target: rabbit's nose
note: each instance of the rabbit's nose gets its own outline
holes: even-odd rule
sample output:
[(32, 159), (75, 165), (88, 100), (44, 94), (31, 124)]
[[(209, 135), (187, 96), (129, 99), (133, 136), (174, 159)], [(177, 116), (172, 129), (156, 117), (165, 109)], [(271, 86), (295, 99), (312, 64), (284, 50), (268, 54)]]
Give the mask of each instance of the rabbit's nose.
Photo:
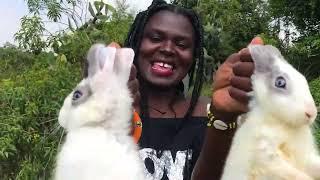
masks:
[(308, 112), (305, 112), (305, 116), (306, 115), (309, 120), (312, 116), (309, 112)]
[(307, 106), (306, 107), (305, 114), (308, 119), (315, 118), (317, 114), (317, 109), (314, 103), (309, 103), (305, 105)]

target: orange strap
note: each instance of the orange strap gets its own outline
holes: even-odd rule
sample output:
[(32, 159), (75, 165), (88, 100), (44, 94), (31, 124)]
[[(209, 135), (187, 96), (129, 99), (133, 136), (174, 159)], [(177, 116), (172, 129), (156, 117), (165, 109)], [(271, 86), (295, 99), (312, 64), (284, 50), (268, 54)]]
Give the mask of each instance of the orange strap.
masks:
[(137, 144), (141, 136), (142, 130), (142, 122), (140, 117), (136, 111), (134, 111), (132, 120), (133, 122), (133, 132), (132, 136), (133, 136), (135, 144), (136, 142)]

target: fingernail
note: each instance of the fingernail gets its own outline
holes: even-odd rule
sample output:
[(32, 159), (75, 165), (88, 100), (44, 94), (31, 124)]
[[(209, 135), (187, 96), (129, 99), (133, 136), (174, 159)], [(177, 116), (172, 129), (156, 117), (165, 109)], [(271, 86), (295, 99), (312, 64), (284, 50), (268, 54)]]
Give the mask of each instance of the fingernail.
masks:
[(263, 45), (264, 44), (262, 38), (258, 36), (254, 38), (253, 38), (250, 44)]
[(121, 48), (119, 44), (115, 42), (111, 42), (108, 46), (109, 47)]
[(244, 50), (245, 49), (242, 49), (237, 53), (241, 54)]

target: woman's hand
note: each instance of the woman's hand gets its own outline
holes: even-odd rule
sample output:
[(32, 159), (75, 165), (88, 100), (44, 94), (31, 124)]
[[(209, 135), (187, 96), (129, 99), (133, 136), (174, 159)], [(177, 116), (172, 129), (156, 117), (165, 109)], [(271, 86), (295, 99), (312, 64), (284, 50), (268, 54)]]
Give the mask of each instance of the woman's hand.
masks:
[[(254, 65), (248, 48), (244, 48), (237, 53), (233, 54), (227, 58), (227, 60), (221, 65), (217, 71), (214, 79), (212, 99), (213, 104), (216, 110), (220, 112), (236, 114), (237, 115), (248, 111), (248, 104), (249, 98), (247, 94), (249, 92), (252, 90), (251, 80), (251, 76), (254, 70)], [(251, 44), (263, 44), (261, 37), (257, 37), (252, 40)]]

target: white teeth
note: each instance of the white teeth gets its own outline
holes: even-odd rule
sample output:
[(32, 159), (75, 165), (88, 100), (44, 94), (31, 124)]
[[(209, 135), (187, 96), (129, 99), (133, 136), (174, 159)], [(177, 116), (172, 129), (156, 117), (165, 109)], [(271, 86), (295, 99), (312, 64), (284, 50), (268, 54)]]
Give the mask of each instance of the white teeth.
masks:
[(154, 65), (157, 65), (163, 67), (172, 69), (174, 67), (171, 65), (166, 63), (160, 62), (154, 62)]
[(164, 63), (160, 62), (156, 62), (153, 64), (160, 66), (164, 67), (162, 66), (164, 66)]
[(166, 64), (164, 64), (165, 69), (166, 68), (168, 68), (172, 69), (172, 65)]

